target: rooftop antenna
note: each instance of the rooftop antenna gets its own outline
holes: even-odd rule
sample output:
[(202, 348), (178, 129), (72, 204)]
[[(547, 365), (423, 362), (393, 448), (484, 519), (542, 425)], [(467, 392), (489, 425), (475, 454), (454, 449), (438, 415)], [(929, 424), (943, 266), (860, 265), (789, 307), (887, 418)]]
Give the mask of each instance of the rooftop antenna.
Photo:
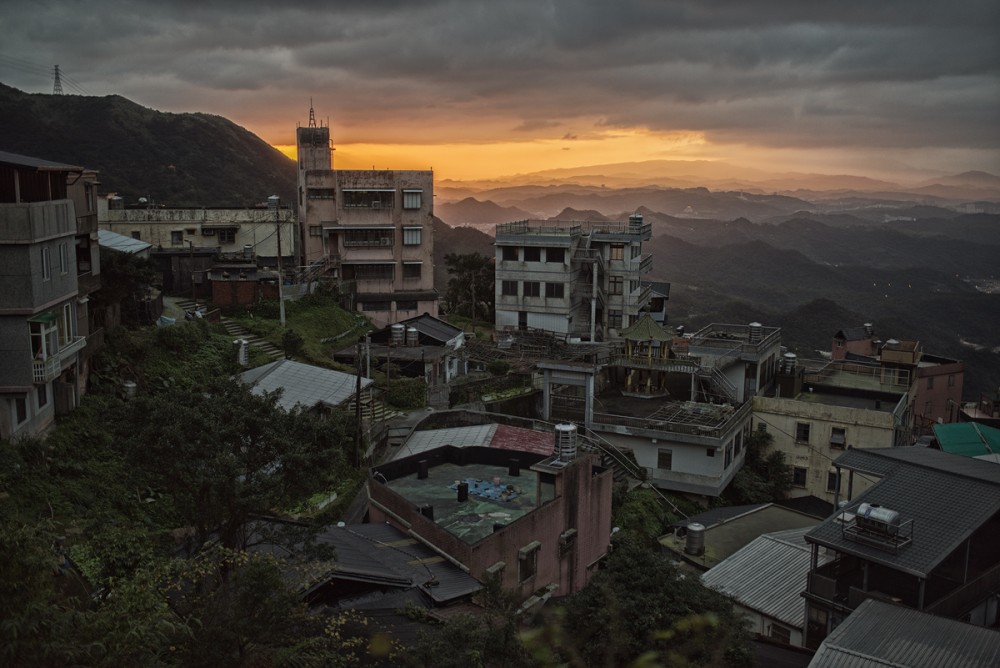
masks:
[(53, 95), (62, 95), (63, 93), (59, 66), (58, 64), (54, 66), (54, 78)]
[(310, 98), (309, 120), (308, 125), (309, 128), (315, 128), (317, 127), (312, 98)]

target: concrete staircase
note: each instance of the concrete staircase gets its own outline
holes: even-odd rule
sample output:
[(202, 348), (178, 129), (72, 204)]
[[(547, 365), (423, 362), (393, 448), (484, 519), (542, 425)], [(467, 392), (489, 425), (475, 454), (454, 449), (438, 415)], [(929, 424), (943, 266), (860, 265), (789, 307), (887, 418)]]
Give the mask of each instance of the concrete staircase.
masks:
[[(404, 414), (390, 408), (380, 399), (374, 397), (366, 396), (364, 392), (361, 401), (361, 419), (377, 422), (383, 421)], [(351, 415), (355, 415), (357, 408), (355, 399), (353, 399), (345, 405), (347, 412)]]
[(236, 322), (224, 317), (223, 316), (221, 323), (228, 334), (235, 339), (243, 339), (247, 340), (251, 348), (262, 352), (276, 360), (284, 359), (284, 352), (279, 348), (273, 344), (252, 334)]

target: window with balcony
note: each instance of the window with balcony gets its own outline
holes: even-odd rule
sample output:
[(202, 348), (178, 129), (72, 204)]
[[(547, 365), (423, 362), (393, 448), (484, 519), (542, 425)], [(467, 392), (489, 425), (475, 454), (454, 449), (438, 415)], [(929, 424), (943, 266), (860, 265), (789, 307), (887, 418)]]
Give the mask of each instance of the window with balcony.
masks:
[(34, 320), (29, 321), (29, 327), (32, 355), (35, 360), (44, 360), (58, 353), (58, 328), (56, 316), (50, 312), (39, 316)]
[(549, 282), (545, 284), (546, 286), (546, 298), (555, 298), (562, 299), (564, 296), (564, 292), (565, 288), (563, 283), (555, 283)]
[(793, 467), (793, 486), (803, 488), (807, 485), (807, 479), (808, 469), (801, 467)]
[(561, 264), (564, 263), (565, 257), (565, 249), (561, 248), (548, 248), (546, 251), (546, 262), (551, 263), (557, 263)]
[(672, 449), (659, 448), (657, 455), (657, 468), (659, 469), (668, 471), (672, 470)]
[(422, 238), (422, 228), (416, 227), (403, 228), (403, 245), (410, 246), (416, 246), (421, 244)]
[(609, 251), (609, 259), (613, 261), (616, 260), (624, 260), (624, 244), (611, 244)]
[(831, 447), (842, 449), (845, 447), (846, 441), (846, 428), (836, 427), (831, 428), (831, 436), (830, 441)]
[(518, 296), (518, 282), (511, 280), (503, 280), (501, 283), (501, 294), (504, 296)]
[(524, 262), (541, 262), (541, 248), (535, 247), (524, 247)]
[(351, 208), (374, 209), (393, 209), (395, 190), (384, 190), (344, 189), (342, 192), (342, 200), (341, 207), (347, 209)]
[(525, 281), (523, 284), (523, 297), (541, 297), (541, 283), (537, 281)]
[(795, 439), (796, 443), (805, 444), (809, 444), (810, 432), (810, 424), (808, 423), (799, 422), (796, 425)]
[(609, 276), (609, 294), (614, 295), (621, 295), (623, 292), (623, 288), (624, 282), (623, 277), (619, 276)]
[(403, 190), (403, 209), (420, 209), (422, 205), (422, 190)]
[(501, 247), (501, 261), (509, 262), (513, 262), (518, 260), (518, 249), (514, 247), (506, 246)]
[(184, 241), (183, 236), (183, 230), (170, 231), (170, 239), (171, 245), (178, 246), (183, 245)]

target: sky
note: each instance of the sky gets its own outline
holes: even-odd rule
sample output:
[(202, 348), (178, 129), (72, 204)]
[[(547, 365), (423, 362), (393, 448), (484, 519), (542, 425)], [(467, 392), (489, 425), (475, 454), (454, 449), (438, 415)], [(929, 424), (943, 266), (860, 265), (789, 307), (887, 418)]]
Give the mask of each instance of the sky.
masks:
[(900, 179), (978, 169), (1000, 175), (1000, 3), (995, 0), (595, 0), (366, 0), (362, 1), (94, 0), (0, 0), (0, 82), (30, 92), (52, 92), (52, 65), (60, 64), (66, 94), (121, 95), (145, 106), (172, 112), (198, 111), (225, 116), (278, 148), (294, 144), (295, 126), (307, 124), (310, 100), (320, 123), (330, 125), (338, 168), (434, 169), (438, 179), (486, 179), (555, 168), (659, 159), (720, 161), (779, 172), (846, 173)]

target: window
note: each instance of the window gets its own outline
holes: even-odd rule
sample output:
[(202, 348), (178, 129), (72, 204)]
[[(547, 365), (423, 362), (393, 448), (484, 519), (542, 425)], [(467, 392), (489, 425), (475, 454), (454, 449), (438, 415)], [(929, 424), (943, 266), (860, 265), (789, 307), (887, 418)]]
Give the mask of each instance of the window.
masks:
[(795, 441), (798, 443), (809, 443), (810, 431), (810, 423), (796, 423)]
[(402, 279), (420, 279), (422, 275), (422, 265), (418, 263), (404, 263), (402, 271)]
[(44, 384), (36, 386), (37, 398), (37, 404), (39, 411), (48, 404), (48, 388), (47, 384)]
[(501, 294), (504, 296), (518, 296), (518, 290), (517, 281), (507, 280), (503, 280), (501, 283)]
[(322, 236), (323, 232), (322, 230), (322, 226), (316, 225), (309, 225), (309, 236), (314, 237), (318, 237)]
[(71, 303), (67, 303), (63, 305), (61, 318), (57, 321), (57, 325), (59, 333), (60, 347), (65, 347), (71, 342), (73, 334), (73, 308)]
[(546, 287), (546, 298), (564, 298), (564, 283), (550, 283), (545, 283)]
[(837, 472), (833, 471), (829, 472), (828, 471), (827, 484), (826, 488), (828, 492), (839, 492), (839, 478)]
[(933, 389), (934, 385), (934, 377), (932, 376), (927, 378), (927, 389), (929, 390)]
[(757, 427), (757, 431), (761, 433), (767, 433), (767, 424), (763, 422), (758, 422)]
[(50, 249), (46, 247), (41, 249), (42, 259), (42, 278), (46, 281), (51, 279), (51, 256)]
[(403, 244), (409, 246), (421, 245), (422, 229), (417, 227), (403, 228)]
[(422, 204), (422, 190), (403, 190), (403, 209), (420, 209)]
[(714, 448), (706, 448), (706, 456), (709, 457), (714, 458), (716, 453), (716, 449)]
[(185, 230), (185, 234), (189, 235), (187, 236), (192, 236), (196, 234), (197, 230), (196, 228), (186, 228)]
[(523, 583), (533, 578), (537, 572), (537, 560), (541, 545), (539, 541), (534, 541), (519, 550), (518, 556), (519, 568), (519, 582)]
[(501, 261), (507, 261), (509, 262), (518, 260), (518, 249), (514, 247), (505, 246), (501, 248)]
[(831, 434), (830, 443), (832, 447), (843, 449), (846, 443), (846, 428), (834, 427), (831, 430)]
[(541, 262), (541, 249), (537, 247), (524, 247), (524, 262)]
[(134, 230), (132, 231), (131, 232), (131, 236), (132, 238), (137, 240), (141, 240), (141, 235), (140, 231)]
[(362, 311), (390, 311), (390, 301), (366, 301), (362, 303)]
[(335, 199), (335, 188), (307, 188), (307, 199)]
[(204, 227), (201, 232), (202, 236), (210, 237), (216, 235), (216, 229), (211, 227)]
[(640, 257), (641, 253), (641, 245), (632, 245), (631, 248), (631, 257), (633, 260)]
[(619, 276), (609, 276), (609, 294), (614, 295), (621, 295), (623, 291), (623, 277)]
[(955, 375), (951, 373), (948, 377), (948, 387), (954, 387), (955, 385)]
[[(392, 280), (394, 277), (394, 264), (360, 264), (358, 265), (349, 265), (352, 275), (344, 277), (364, 280)], [(389, 310), (387, 308), (378, 310)]]
[(608, 310), (608, 328), (619, 329), (622, 327), (622, 311), (616, 310)]
[(218, 240), (220, 244), (228, 244), (235, 243), (236, 230), (232, 229), (218, 229)]
[(345, 190), (342, 191), (342, 208), (389, 209), (393, 209), (395, 190)]
[(657, 464), (658, 469), (670, 471), (672, 468), (672, 449), (662, 449), (658, 449)]
[(418, 307), (418, 302), (415, 300), (396, 300), (396, 307), (397, 311), (416, 311)]
[(541, 283), (537, 281), (525, 281), (523, 284), (523, 297), (541, 297)]
[(731, 444), (726, 447), (725, 454), (725, 462), (724, 467), (727, 468), (730, 466), (733, 460), (733, 445)]
[(791, 630), (776, 624), (771, 624), (769, 637), (777, 642), (785, 644), (790, 644), (791, 636)]
[(68, 270), (68, 251), (66, 242), (59, 245), (59, 268), (61, 274), (66, 274)]
[(395, 230), (387, 229), (376, 229), (372, 230), (348, 230), (343, 233), (343, 246), (346, 248), (355, 248), (388, 247), (392, 246), (392, 236)]
[(612, 244), (610, 248), (610, 260), (624, 260), (624, 244)]
[(28, 419), (27, 408), (27, 401), (25, 397), (20, 396), (13, 399), (14, 407), (15, 424), (19, 425), (23, 423)]
[(805, 487), (807, 482), (807, 477), (808, 469), (800, 467), (793, 467), (793, 485), (797, 487)]
[(736, 433), (734, 442), (735, 448), (735, 453), (737, 457), (742, 451), (743, 434), (742, 430)]
[(170, 234), (171, 245), (183, 245), (184, 242), (183, 235), (184, 234), (182, 230), (177, 230), (175, 231), (171, 231)]
[(548, 248), (546, 251), (546, 261), (550, 263), (564, 263), (565, 255), (565, 249), (561, 248)]

